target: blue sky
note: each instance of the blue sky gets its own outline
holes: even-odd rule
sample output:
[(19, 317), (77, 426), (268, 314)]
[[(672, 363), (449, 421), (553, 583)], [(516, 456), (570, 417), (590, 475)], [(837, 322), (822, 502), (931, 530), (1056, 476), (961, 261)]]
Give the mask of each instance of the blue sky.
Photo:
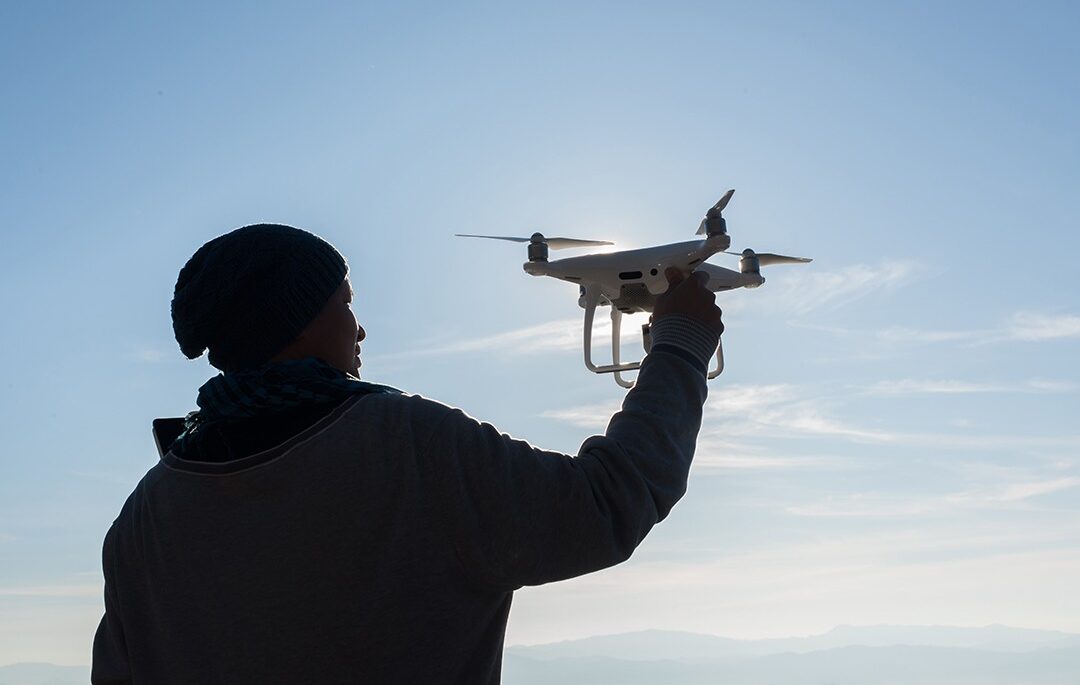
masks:
[(689, 494), (627, 564), (589, 577), (517, 593), (507, 638), (515, 644), (649, 628), (671, 628), (747, 638), (807, 634), (845, 623), (990, 624), (1080, 631), (1080, 504), (1078, 216), (1075, 188), (1080, 180), (1075, 3), (912, 3), (890, 7), (858, 3), (431, 3), (257, 4), (35, 3), (0, 7), (0, 232), (0, 307), (3, 311), (0, 480), (0, 662), (86, 663), (100, 607), (99, 541), (129, 491), (156, 459), (149, 421), (188, 412), (211, 367), (183, 359), (172, 339), (168, 305), (178, 269), (204, 241), (245, 223), (276, 221), (304, 227), (331, 240), (350, 260), (364, 342), (365, 376), (456, 405), (538, 445), (570, 452), (604, 425), (622, 395), (611, 379), (587, 373), (580, 362), (580, 311), (572, 285), (525, 276), (520, 246), (455, 239), (453, 233), (571, 235), (636, 247), (688, 239), (707, 208), (730, 186), (738, 190), (727, 214), (733, 247), (811, 256), (811, 266), (767, 269), (764, 288), (723, 295), (727, 372), (713, 383)]

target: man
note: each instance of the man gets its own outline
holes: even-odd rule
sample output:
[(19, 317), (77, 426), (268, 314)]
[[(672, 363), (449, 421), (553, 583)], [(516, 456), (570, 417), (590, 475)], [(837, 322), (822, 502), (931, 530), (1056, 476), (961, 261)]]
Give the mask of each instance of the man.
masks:
[(698, 278), (669, 273), (670, 289), (655, 303), (652, 350), (605, 435), (588, 438), (575, 457), (534, 448), (443, 404), (359, 380), (359, 349), (365, 335), (351, 309), (352, 292), (345, 260), (328, 242), (297, 228), (263, 224), (238, 229), (202, 245), (179, 273), (172, 306), (174, 330), (183, 354), (193, 359), (208, 351), (211, 364), (224, 372), (199, 388), (199, 412), (189, 415), (184, 432), (137, 485), (104, 539), (105, 612), (94, 641), (93, 683), (499, 683), (504, 634), (513, 590), (600, 570), (623, 561), (684, 493), (706, 393), (705, 371), (723, 328), (713, 295)]

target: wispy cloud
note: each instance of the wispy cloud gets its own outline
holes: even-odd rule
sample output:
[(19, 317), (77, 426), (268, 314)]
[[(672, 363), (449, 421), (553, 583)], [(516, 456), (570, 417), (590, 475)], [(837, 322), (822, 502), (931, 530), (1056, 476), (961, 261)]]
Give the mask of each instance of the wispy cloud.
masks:
[[(851, 467), (856, 462), (850, 458), (841, 459), (814, 454), (812, 444), (826, 444), (829, 439), (864, 445), (889, 445), (897, 447), (926, 446), (939, 451), (960, 450), (1008, 450), (1055, 449), (1074, 450), (1080, 446), (1080, 434), (1032, 435), (1009, 433), (973, 433), (960, 426), (956, 432), (896, 430), (889, 427), (859, 425), (845, 417), (844, 404), (858, 394), (847, 393), (847, 397), (831, 397), (817, 389), (812, 392), (793, 384), (763, 384), (759, 385), (730, 385), (711, 395), (706, 403), (698, 443), (698, 461), (706, 468), (801, 468), (810, 465)], [(1075, 390), (1073, 384), (1036, 380), (1013, 385), (950, 381), (907, 381), (871, 385), (863, 392), (885, 396), (912, 393), (980, 393), (1019, 389), (1022, 393), (1067, 392)], [(610, 401), (543, 411), (541, 416), (592, 431), (603, 431), (620, 405), (619, 401)], [(798, 444), (796, 453), (787, 448), (789, 444)], [(821, 442), (807, 442), (805, 438), (818, 438)]]
[[(947, 330), (892, 327), (875, 331), (874, 336), (883, 343), (900, 344), (922, 343), (926, 344), (951, 342), (978, 345), (1012, 342), (1038, 342), (1080, 338), (1080, 316), (1069, 314), (1050, 314), (1034, 311), (1017, 311), (998, 324), (984, 328)], [(837, 333), (858, 334), (858, 331), (845, 331), (833, 330)]]
[(1068, 338), (1080, 338), (1080, 316), (1068, 314), (1054, 315), (1036, 312), (1016, 312), (1004, 327), (1008, 337), (1015, 340), (1030, 341), (1041, 341)]
[[(732, 385), (711, 396), (705, 406), (700, 441), (752, 436), (765, 437), (830, 436), (864, 442), (880, 442), (894, 440), (896, 436), (891, 433), (851, 425), (836, 417), (827, 414), (820, 398), (806, 398), (795, 386), (784, 384), (765, 384), (761, 385)], [(597, 430), (605, 427), (612, 414), (619, 409), (619, 402), (611, 401), (601, 403), (544, 411), (541, 416), (566, 422), (579, 427)]]
[(1038, 434), (1032, 435), (999, 433), (995, 434), (935, 433), (896, 433), (896, 441), (908, 444), (931, 446), (941, 450), (967, 449), (986, 450), (1010, 450), (1021, 449), (1025, 450), (1055, 448), (1074, 449), (1080, 448), (1080, 434), (1048, 435)]
[(1014, 502), (1046, 494), (1074, 488), (1080, 485), (1080, 477), (1065, 477), (1049, 480), (1012, 484), (997, 492), (985, 493), (976, 493), (972, 496), (976, 501), (993, 502)]
[(787, 470), (801, 470), (845, 467), (850, 464), (850, 459), (820, 455), (788, 454), (769, 451), (757, 446), (735, 443), (706, 435), (698, 440), (693, 469), (698, 473), (726, 472), (731, 470), (760, 471)]
[(957, 380), (924, 380), (902, 379), (895, 381), (880, 381), (870, 386), (866, 390), (869, 394), (886, 395), (927, 394), (962, 394), (996, 392), (1005, 391), (1005, 386), (985, 383), (979, 383)]
[(866, 393), (885, 396), (916, 394), (966, 394), (989, 393), (1065, 393), (1077, 390), (1076, 384), (1067, 382), (1041, 379), (1033, 379), (1020, 383), (990, 383), (951, 379), (901, 379), (893, 381), (880, 381), (865, 388)]
[(937, 498), (927, 497), (912, 497), (879, 493), (856, 493), (843, 496), (831, 496), (815, 502), (792, 505), (785, 508), (786, 513), (804, 517), (847, 517), (862, 518), (905, 517), (942, 511), (944, 505)]
[(603, 430), (614, 413), (619, 410), (621, 403), (615, 400), (605, 402), (574, 407), (544, 411), (539, 416), (564, 422), (577, 427), (593, 430)]
[(172, 348), (168, 349), (153, 347), (145, 347), (132, 350), (129, 354), (134, 360), (145, 363), (154, 364), (158, 364), (176, 362), (184, 360), (179, 350)]
[(818, 268), (812, 269), (792, 270), (776, 276), (766, 287), (772, 286), (772, 297), (782, 302), (787, 309), (799, 312), (807, 312), (820, 309), (837, 308), (882, 292), (892, 292), (919, 274), (922, 267), (915, 262), (903, 260), (887, 260), (875, 265), (856, 264), (829, 271)]
[(1070, 476), (1058, 478), (1001, 484), (943, 494), (911, 496), (902, 494), (873, 492), (852, 494), (825, 498), (817, 502), (788, 506), (785, 510), (792, 515), (812, 517), (850, 517), (865, 518), (904, 517), (916, 515), (939, 514), (964, 509), (1000, 508), (1044, 495), (1080, 487), (1080, 477)]
[(726, 435), (752, 435), (766, 437), (829, 436), (858, 441), (885, 442), (894, 440), (896, 436), (888, 432), (855, 426), (829, 414), (825, 403), (820, 397), (808, 398), (796, 386), (785, 384), (767, 384), (763, 385), (735, 385), (726, 387), (723, 392), (711, 397), (705, 407), (704, 432), (714, 431)]
[[(698, 472), (731, 469), (755, 470), (802, 469), (820, 467), (832, 467), (847, 463), (846, 459), (822, 455), (778, 453), (746, 439), (764, 435), (787, 436), (794, 434), (830, 435), (863, 440), (883, 439), (883, 435), (869, 431), (862, 431), (816, 413), (808, 406), (799, 405), (787, 410), (778, 408), (799, 398), (794, 387), (781, 384), (756, 386), (732, 386), (709, 398), (697, 445), (695, 468)], [(614, 413), (620, 409), (621, 401), (613, 400), (598, 403), (549, 410), (541, 413), (542, 417), (557, 420), (591, 431), (603, 431)]]
[(1080, 386), (1073, 382), (1042, 379), (1035, 378), (1028, 381), (1027, 384), (1033, 391), (1042, 392), (1072, 392), (1077, 390)]
[[(877, 330), (873, 334), (880, 342), (894, 344), (964, 342), (968, 343), (993, 339), (997, 339), (1001, 336), (992, 329), (968, 330), (944, 330), (922, 329), (898, 326)], [(834, 331), (847, 335), (857, 335), (860, 331)]]
[(571, 319), (561, 319), (493, 334), (468, 338), (453, 338), (449, 336), (442, 336), (437, 340), (417, 348), (381, 355), (380, 359), (434, 355), (471, 353), (492, 351), (516, 354), (527, 354), (542, 351), (571, 349), (581, 344), (581, 323)]

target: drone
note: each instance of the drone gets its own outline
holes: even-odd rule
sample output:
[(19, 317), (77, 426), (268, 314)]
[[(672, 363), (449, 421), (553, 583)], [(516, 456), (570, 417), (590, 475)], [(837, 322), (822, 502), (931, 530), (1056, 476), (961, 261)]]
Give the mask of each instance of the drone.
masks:
[[(757, 288), (766, 282), (760, 273), (761, 267), (777, 264), (806, 263), (812, 259), (768, 253), (758, 253), (749, 248), (738, 252), (727, 251), (731, 243), (723, 213), (734, 193), (734, 189), (728, 191), (707, 211), (696, 232), (700, 239), (638, 249), (591, 254), (548, 261), (549, 249), (559, 249), (614, 245), (608, 241), (546, 237), (538, 232), (526, 237), (454, 234), (459, 237), (480, 238), (527, 243), (528, 261), (523, 264), (524, 272), (534, 276), (548, 276), (579, 285), (579, 305), (585, 310), (583, 346), (585, 367), (597, 374), (611, 373), (619, 387), (632, 388), (634, 383), (621, 374), (640, 368), (642, 361), (624, 363), (620, 362), (620, 332), (622, 315), (643, 312), (651, 313), (658, 296), (669, 288), (664, 269), (674, 266), (686, 276), (695, 271), (704, 271), (709, 277), (706, 287), (714, 292), (743, 288)], [(612, 364), (598, 365), (592, 361), (592, 328), (597, 306), (611, 306)], [(707, 259), (718, 253), (740, 256), (738, 271), (706, 263)], [(719, 376), (725, 369), (722, 344), (716, 349), (716, 366), (706, 374), (710, 380)], [(650, 323), (642, 325), (643, 347), (647, 355), (651, 349)]]

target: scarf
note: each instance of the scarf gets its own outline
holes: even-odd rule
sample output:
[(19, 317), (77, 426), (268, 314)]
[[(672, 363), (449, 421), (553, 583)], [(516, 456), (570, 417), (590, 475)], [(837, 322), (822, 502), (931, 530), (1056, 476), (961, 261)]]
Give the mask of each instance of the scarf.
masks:
[(199, 388), (196, 402), (199, 409), (188, 414), (185, 419), (183, 431), (171, 447), (179, 454), (198, 441), (208, 426), (223, 422), (228, 423), (250, 418), (277, 414), (302, 406), (343, 401), (350, 396), (377, 393), (402, 393), (397, 388), (362, 381), (313, 356), (302, 359), (266, 364), (253, 369), (220, 374), (212, 378)]

